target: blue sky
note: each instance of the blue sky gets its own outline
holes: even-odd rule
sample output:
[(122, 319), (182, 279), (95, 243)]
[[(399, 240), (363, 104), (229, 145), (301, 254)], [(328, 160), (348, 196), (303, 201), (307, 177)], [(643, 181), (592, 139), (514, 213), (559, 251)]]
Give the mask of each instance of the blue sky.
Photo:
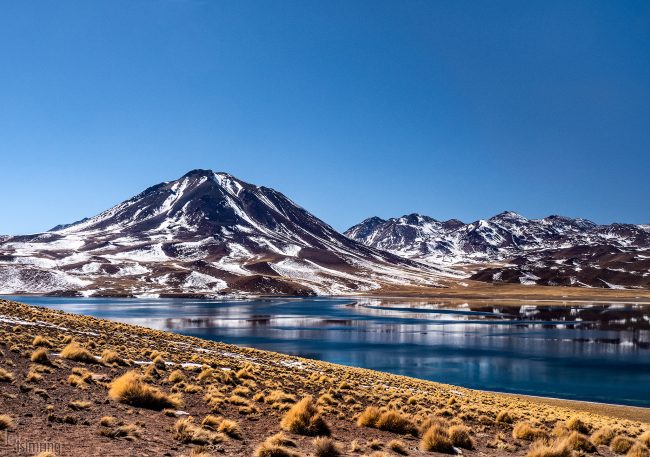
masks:
[(340, 230), (372, 215), (387, 217), (418, 212), (442, 219), (454, 217), (470, 221), (510, 209), (531, 217), (560, 214), (590, 218), (598, 222), (650, 223), (650, 2), (614, 1), (306, 1), (192, 1), (188, 0), (30, 1), (17, 0), (0, 2), (0, 152), (2, 176), (0, 234), (32, 233), (97, 213), (158, 182), (175, 179), (194, 167), (227, 171), (247, 181), (276, 188)]

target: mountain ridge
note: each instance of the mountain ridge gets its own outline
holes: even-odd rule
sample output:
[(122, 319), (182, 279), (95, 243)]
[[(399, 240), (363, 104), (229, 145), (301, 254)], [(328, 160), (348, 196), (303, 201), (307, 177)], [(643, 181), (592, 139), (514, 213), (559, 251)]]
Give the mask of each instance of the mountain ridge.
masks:
[[(478, 265), (470, 278), (488, 282), (518, 282), (522, 284), (557, 285), (579, 285), (589, 287), (650, 287), (648, 275), (650, 268), (650, 226), (643, 224), (614, 224), (600, 225), (586, 219), (553, 215), (538, 219), (529, 219), (512, 211), (504, 211), (488, 219), (482, 219), (466, 224), (456, 220), (440, 221), (428, 216), (412, 214), (390, 219), (368, 218), (344, 232), (346, 236), (370, 246), (389, 251), (401, 256), (431, 264)], [(499, 264), (481, 268), (480, 264)]]
[(224, 172), (196, 169), (175, 180), (152, 185), (136, 195), (96, 215), (71, 224), (59, 225), (44, 233), (4, 238), (0, 244), (0, 291), (4, 293), (27, 292), (97, 295), (153, 295), (254, 293), (285, 294), (335, 294), (371, 291), (388, 284), (405, 284), (437, 286), (439, 278), (464, 276), (458, 272), (435, 266), (429, 266), (366, 246), (349, 239), (285, 196), (271, 188), (250, 184)]

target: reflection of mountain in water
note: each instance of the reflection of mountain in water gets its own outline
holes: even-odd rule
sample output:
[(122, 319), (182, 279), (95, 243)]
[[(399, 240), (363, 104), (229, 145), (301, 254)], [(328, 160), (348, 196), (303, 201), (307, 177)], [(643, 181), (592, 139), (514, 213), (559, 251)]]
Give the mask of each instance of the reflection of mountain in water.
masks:
[(23, 301), (38, 305), (141, 325), (231, 343), (475, 388), (567, 398), (650, 406), (650, 368), (650, 308), (631, 304), (526, 301), (518, 304), (485, 300), (462, 303), (446, 301), (383, 299), (340, 299), (328, 298), (225, 300), (145, 299), (128, 300), (52, 297), (22, 297)]

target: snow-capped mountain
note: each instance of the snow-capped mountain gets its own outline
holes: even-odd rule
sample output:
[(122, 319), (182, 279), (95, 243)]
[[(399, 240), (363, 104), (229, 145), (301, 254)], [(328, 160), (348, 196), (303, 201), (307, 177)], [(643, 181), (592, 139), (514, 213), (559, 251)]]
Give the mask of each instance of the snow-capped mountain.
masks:
[(599, 225), (584, 219), (575, 219), (559, 216), (551, 216), (541, 219), (528, 219), (516, 213), (507, 211), (488, 219), (465, 224), (457, 220), (439, 221), (429, 217), (416, 214), (385, 220), (375, 217), (369, 218), (347, 230), (345, 235), (366, 245), (391, 252), (404, 257), (432, 264), (494, 264), (490, 268), (480, 267), (471, 278), (485, 281), (500, 281), (552, 285), (577, 285), (603, 287), (650, 286), (650, 227), (646, 225), (618, 224)]
[(454, 270), (422, 264), (366, 246), (344, 236), (275, 190), (246, 183), (226, 173), (217, 173), (207, 170), (194, 170), (175, 181), (158, 184), (98, 215), (70, 224), (56, 226), (47, 233), (0, 238), (0, 293), (78, 293), (86, 295), (137, 295), (253, 293), (308, 294), (335, 294), (368, 291), (387, 285), (407, 284), (435, 286), (440, 278), (462, 276)]

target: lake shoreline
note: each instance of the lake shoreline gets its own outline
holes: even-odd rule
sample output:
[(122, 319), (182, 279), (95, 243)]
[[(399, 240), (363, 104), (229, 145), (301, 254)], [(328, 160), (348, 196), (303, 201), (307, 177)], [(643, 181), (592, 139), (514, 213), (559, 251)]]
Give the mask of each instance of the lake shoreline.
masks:
[[(237, 300), (76, 298), (31, 296), (22, 298), (29, 304), (203, 338), (208, 340), (288, 354), (472, 388), (509, 394), (563, 398), (567, 401), (582, 401), (648, 407), (650, 403), (645, 386), (650, 380), (644, 366), (648, 358), (647, 337), (640, 337), (633, 329), (650, 330), (646, 322), (648, 314), (644, 306), (583, 303), (531, 302), (458, 302), (459, 306), (451, 306), (447, 300), (385, 299), (370, 297), (290, 297)], [(621, 379), (625, 379), (626, 391), (620, 389)], [(6, 297), (20, 302), (20, 297)]]

